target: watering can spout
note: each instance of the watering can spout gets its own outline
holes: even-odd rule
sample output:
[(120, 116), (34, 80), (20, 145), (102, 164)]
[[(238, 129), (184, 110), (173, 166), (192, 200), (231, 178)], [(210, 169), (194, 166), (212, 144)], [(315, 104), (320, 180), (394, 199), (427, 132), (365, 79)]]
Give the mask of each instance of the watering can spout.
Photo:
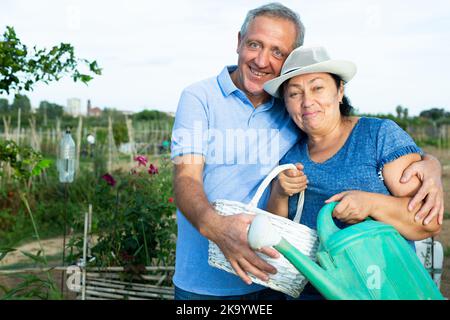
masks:
[(293, 264), (295, 268), (305, 276), (314, 286), (321, 293), (328, 299), (342, 299), (346, 300), (361, 299), (359, 295), (355, 294), (353, 290), (348, 290), (344, 284), (339, 284), (337, 280), (331, 275), (308, 257), (303, 254), (286, 240), (282, 238), (272, 225), (269, 219), (263, 215), (259, 215), (254, 218), (248, 233), (248, 240), (251, 247), (255, 249), (260, 249), (264, 247), (272, 246), (276, 249), (289, 261)]
[(273, 246), (293, 264), (296, 269), (303, 274), (324, 297), (331, 300), (348, 300), (365, 299), (362, 295), (355, 291), (348, 288), (345, 284), (341, 283), (336, 279), (326, 270), (319, 266), (319, 265), (303, 254), (296, 248), (283, 238), (277, 245)]

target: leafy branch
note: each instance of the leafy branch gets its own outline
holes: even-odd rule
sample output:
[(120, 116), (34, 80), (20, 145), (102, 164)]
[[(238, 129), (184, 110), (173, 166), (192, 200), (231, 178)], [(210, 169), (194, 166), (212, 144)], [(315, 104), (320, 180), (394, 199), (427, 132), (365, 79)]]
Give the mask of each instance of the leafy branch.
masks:
[[(51, 49), (39, 48), (35, 46), (30, 50), (17, 36), (13, 27), (7, 25), (6, 30), (0, 40), (0, 94), (4, 93), (8, 94), (12, 91), (19, 92), (23, 90), (28, 91), (33, 90), (33, 86), (39, 82), (47, 83), (60, 80), (63, 76), (70, 75), (75, 83), (79, 80), (86, 84), (93, 79), (93, 74), (97, 75), (101, 75), (101, 70), (96, 61), (91, 61), (84, 59), (80, 59), (75, 57), (74, 47), (68, 43), (61, 43), (52, 47)], [(88, 72), (84, 73), (79, 70), (80, 66), (88, 69)]]

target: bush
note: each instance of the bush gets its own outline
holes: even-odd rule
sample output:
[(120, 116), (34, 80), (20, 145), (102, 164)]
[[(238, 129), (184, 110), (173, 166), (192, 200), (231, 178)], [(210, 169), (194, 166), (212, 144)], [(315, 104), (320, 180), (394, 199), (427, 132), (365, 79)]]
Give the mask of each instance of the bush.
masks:
[[(174, 260), (176, 225), (174, 216), (175, 208), (172, 196), (171, 163), (167, 159), (157, 168), (155, 164), (138, 165), (127, 172), (117, 171), (98, 178), (93, 197), (91, 199), (93, 205), (92, 234), (98, 235), (98, 243), (90, 250), (95, 259), (93, 263), (96, 266), (122, 266), (126, 267), (158, 264), (163, 265), (174, 265)], [(82, 251), (82, 237), (80, 236), (70, 243), (72, 253), (69, 257), (70, 260), (79, 259)], [(79, 226), (84, 225), (84, 217), (80, 216), (77, 222)]]

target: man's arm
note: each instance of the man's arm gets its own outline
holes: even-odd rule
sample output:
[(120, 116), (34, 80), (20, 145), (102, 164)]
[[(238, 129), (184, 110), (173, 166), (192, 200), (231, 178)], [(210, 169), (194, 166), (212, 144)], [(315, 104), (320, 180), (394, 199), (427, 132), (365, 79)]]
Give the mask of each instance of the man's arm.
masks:
[(353, 190), (355, 191), (347, 191), (337, 194), (326, 200), (326, 204), (337, 200), (339, 202), (333, 211), (333, 216), (346, 223), (352, 224), (364, 221), (369, 216), (378, 221), (391, 225), (403, 236), (409, 240), (420, 240), (437, 235), (441, 231), (441, 227), (437, 222), (436, 218), (428, 224), (424, 225), (422, 220), (415, 220), (414, 216), (419, 209), (421, 203), (411, 211), (407, 210), (407, 205), (410, 198), (406, 197), (399, 198), (388, 195)]
[(422, 203), (418, 203), (411, 211), (407, 207), (411, 196), (416, 194), (421, 186), (420, 180), (416, 177), (412, 177), (408, 183), (400, 184), (400, 177), (404, 170), (413, 163), (417, 163), (420, 159), (420, 154), (412, 153), (401, 157), (393, 161), (386, 164), (383, 169), (384, 182), (393, 196), (359, 191), (353, 191), (343, 192), (330, 198), (325, 202), (338, 201), (342, 201), (335, 207), (334, 216), (348, 223), (354, 223), (359, 222), (370, 216), (378, 221), (384, 222), (393, 226), (406, 238), (410, 240), (421, 240), (435, 235), (440, 232), (441, 227), (438, 223), (437, 219), (433, 219), (428, 223), (423, 222), (424, 218), (416, 219), (416, 214), (421, 207)]
[(400, 181), (402, 183), (408, 183), (415, 175), (422, 183), (421, 187), (408, 204), (409, 211), (413, 211), (418, 204), (424, 201), (422, 206), (416, 215), (416, 220), (422, 220), (426, 224), (430, 223), (438, 215), (438, 223), (442, 226), (444, 214), (444, 194), (441, 176), (442, 176), (442, 168), (438, 159), (431, 155), (425, 154), (421, 161), (413, 163), (407, 168), (404, 171)]
[[(249, 247), (247, 239), (247, 230), (253, 218), (251, 215), (241, 214), (230, 216), (222, 216), (216, 213), (206, 197), (203, 187), (203, 176), (204, 158), (200, 155), (184, 155), (174, 159), (175, 164), (174, 177), (174, 187), (176, 203), (178, 208), (191, 223), (202, 235), (216, 243), (230, 263), (233, 268), (241, 279), (248, 284), (251, 284), (251, 280), (246, 273), (249, 272), (264, 281), (268, 281), (268, 273), (276, 273), (276, 269), (256, 255), (256, 253)], [(280, 256), (274, 249), (265, 249), (264, 253), (274, 258)]]

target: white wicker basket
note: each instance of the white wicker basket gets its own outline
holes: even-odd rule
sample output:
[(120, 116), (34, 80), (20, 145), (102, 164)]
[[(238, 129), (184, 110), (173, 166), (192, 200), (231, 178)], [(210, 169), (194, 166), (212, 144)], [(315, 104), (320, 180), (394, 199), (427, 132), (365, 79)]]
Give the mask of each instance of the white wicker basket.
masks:
[[(253, 214), (262, 214), (267, 215), (273, 225), (282, 236), (304, 254), (314, 260), (316, 255), (318, 240), (316, 231), (306, 226), (299, 223), (304, 200), (304, 193), (300, 194), (297, 211), (294, 221), (278, 216), (266, 211), (257, 208), (257, 205), (264, 191), (273, 179), (281, 172), (285, 170), (295, 168), (293, 164), (289, 164), (276, 167), (264, 180), (259, 187), (251, 202), (247, 204), (235, 201), (223, 200), (217, 200), (213, 202), (215, 208), (221, 215), (230, 215), (242, 213)], [(277, 259), (273, 259), (263, 254), (256, 252), (260, 257), (277, 269), (276, 275), (270, 275), (269, 281), (265, 282), (250, 274), (249, 275), (253, 282), (287, 294), (293, 297), (298, 297), (308, 280), (283, 256)], [(217, 245), (213, 242), (209, 240), (209, 253), (208, 262), (211, 266), (219, 268), (228, 272), (236, 274), (230, 264)]]

